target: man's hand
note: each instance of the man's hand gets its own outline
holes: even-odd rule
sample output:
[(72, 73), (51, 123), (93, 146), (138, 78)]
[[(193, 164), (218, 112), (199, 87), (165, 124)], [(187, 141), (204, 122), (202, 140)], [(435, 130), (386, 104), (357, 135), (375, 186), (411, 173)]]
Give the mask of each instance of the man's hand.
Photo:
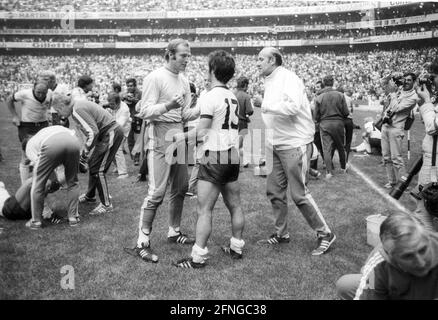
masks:
[(431, 97), (429, 92), (427, 89), (425, 84), (424, 83), (421, 87), (417, 87), (416, 90), (417, 93), (420, 98), (421, 101), (419, 103), (420, 106), (424, 104), (425, 103), (430, 103), (431, 101)]
[(182, 95), (176, 94), (172, 99), (171, 101), (166, 104), (166, 109), (170, 111), (170, 110), (179, 108), (183, 106), (184, 104), (184, 99)]
[(180, 143), (178, 142), (185, 141), (185, 134), (183, 133), (178, 133), (174, 135), (173, 138), (173, 142)]
[(83, 150), (80, 156), (79, 163), (79, 171), (82, 173), (86, 173), (88, 170), (88, 159), (89, 151), (87, 150)]
[(13, 117), (12, 121), (14, 125), (18, 127), (19, 125), (20, 127), (20, 120), (18, 116), (13, 116)]

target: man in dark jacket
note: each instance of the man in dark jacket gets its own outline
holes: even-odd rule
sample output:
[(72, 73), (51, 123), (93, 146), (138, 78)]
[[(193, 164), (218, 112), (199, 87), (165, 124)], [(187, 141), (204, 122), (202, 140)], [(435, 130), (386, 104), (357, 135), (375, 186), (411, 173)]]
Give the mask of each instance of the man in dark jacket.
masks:
[(238, 101), (239, 109), (238, 113), (239, 119), (238, 125), (239, 135), (239, 150), (242, 161), (243, 166), (247, 167), (250, 161), (245, 155), (244, 150), (243, 144), (245, 136), (248, 132), (248, 124), (250, 121), (249, 117), (253, 114), (254, 111), (250, 96), (247, 92), (249, 81), (247, 77), (241, 76), (237, 81), (237, 85), (236, 89), (234, 93)]
[(322, 80), (325, 88), (321, 90), (321, 94), (315, 98), (315, 121), (319, 123), (321, 139), (322, 139), (323, 150), (327, 173), (326, 178), (328, 179), (333, 176), (333, 169), (332, 158), (336, 149), (338, 152), (341, 165), (341, 169), (345, 172), (346, 168), (346, 158), (344, 146), (345, 137), (344, 128), (344, 120), (349, 114), (344, 95), (332, 88), (334, 81), (332, 76), (328, 75)]
[[(142, 123), (142, 119), (136, 117), (135, 107), (141, 99), (142, 95), (141, 91), (137, 87), (137, 82), (135, 78), (129, 78), (126, 82), (127, 90), (126, 94), (122, 96), (122, 100), (128, 105), (130, 111), (131, 119), (132, 117), (131, 129), (128, 136), (128, 144), (129, 152), (131, 153), (136, 141), (136, 134), (139, 134), (139, 128), (141, 128)], [(134, 157), (134, 165), (138, 166), (139, 162), (140, 154), (136, 154)]]

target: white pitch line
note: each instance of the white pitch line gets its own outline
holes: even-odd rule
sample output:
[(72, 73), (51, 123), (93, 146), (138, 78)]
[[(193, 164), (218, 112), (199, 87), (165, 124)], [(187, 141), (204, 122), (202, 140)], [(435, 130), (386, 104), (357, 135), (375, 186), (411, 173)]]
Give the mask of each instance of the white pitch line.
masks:
[(365, 174), (355, 166), (353, 164), (349, 163), (350, 168), (369, 185), (373, 189), (383, 198), (396, 208), (406, 213), (411, 213), (411, 211), (400, 203), (400, 202), (390, 196), (385, 190), (380, 187)]

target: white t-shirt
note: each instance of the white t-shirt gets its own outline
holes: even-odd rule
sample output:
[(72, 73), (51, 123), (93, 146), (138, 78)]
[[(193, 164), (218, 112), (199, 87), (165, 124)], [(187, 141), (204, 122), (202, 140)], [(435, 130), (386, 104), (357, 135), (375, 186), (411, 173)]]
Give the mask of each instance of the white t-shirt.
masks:
[(36, 99), (33, 93), (33, 89), (24, 89), (14, 93), (13, 98), (14, 102), (21, 102), (21, 122), (42, 122), (47, 121), (47, 113), (50, 107), (52, 97), (52, 93), (49, 89), (46, 98), (42, 103)]
[(203, 145), (204, 150), (217, 151), (224, 151), (228, 150), (232, 147), (238, 147), (238, 104), (237, 99), (230, 89), (224, 86), (211, 88), (211, 90), (200, 97), (199, 104), (201, 113), (200, 118), (208, 118), (212, 119), (212, 124), (210, 129), (206, 135), (204, 136)]

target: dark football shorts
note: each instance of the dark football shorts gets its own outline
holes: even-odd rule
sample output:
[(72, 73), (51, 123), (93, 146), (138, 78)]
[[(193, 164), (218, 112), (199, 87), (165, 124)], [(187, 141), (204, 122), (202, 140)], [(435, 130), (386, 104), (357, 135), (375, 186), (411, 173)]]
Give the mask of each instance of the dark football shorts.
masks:
[(35, 123), (21, 122), (19, 127), (18, 128), (18, 134), (20, 142), (23, 142), (24, 138), (31, 137), (35, 135), (42, 129), (49, 126), (47, 121), (44, 122)]
[(224, 185), (228, 183), (234, 182), (238, 180), (239, 173), (240, 169), (239, 158), (239, 153), (234, 147), (226, 151), (211, 151), (207, 150), (199, 166), (198, 179), (210, 182), (217, 185)]
[(6, 200), (3, 208), (2, 213), (4, 217), (10, 220), (26, 220), (31, 219), (31, 211), (27, 212), (20, 207), (15, 197), (16, 196), (12, 196)]

